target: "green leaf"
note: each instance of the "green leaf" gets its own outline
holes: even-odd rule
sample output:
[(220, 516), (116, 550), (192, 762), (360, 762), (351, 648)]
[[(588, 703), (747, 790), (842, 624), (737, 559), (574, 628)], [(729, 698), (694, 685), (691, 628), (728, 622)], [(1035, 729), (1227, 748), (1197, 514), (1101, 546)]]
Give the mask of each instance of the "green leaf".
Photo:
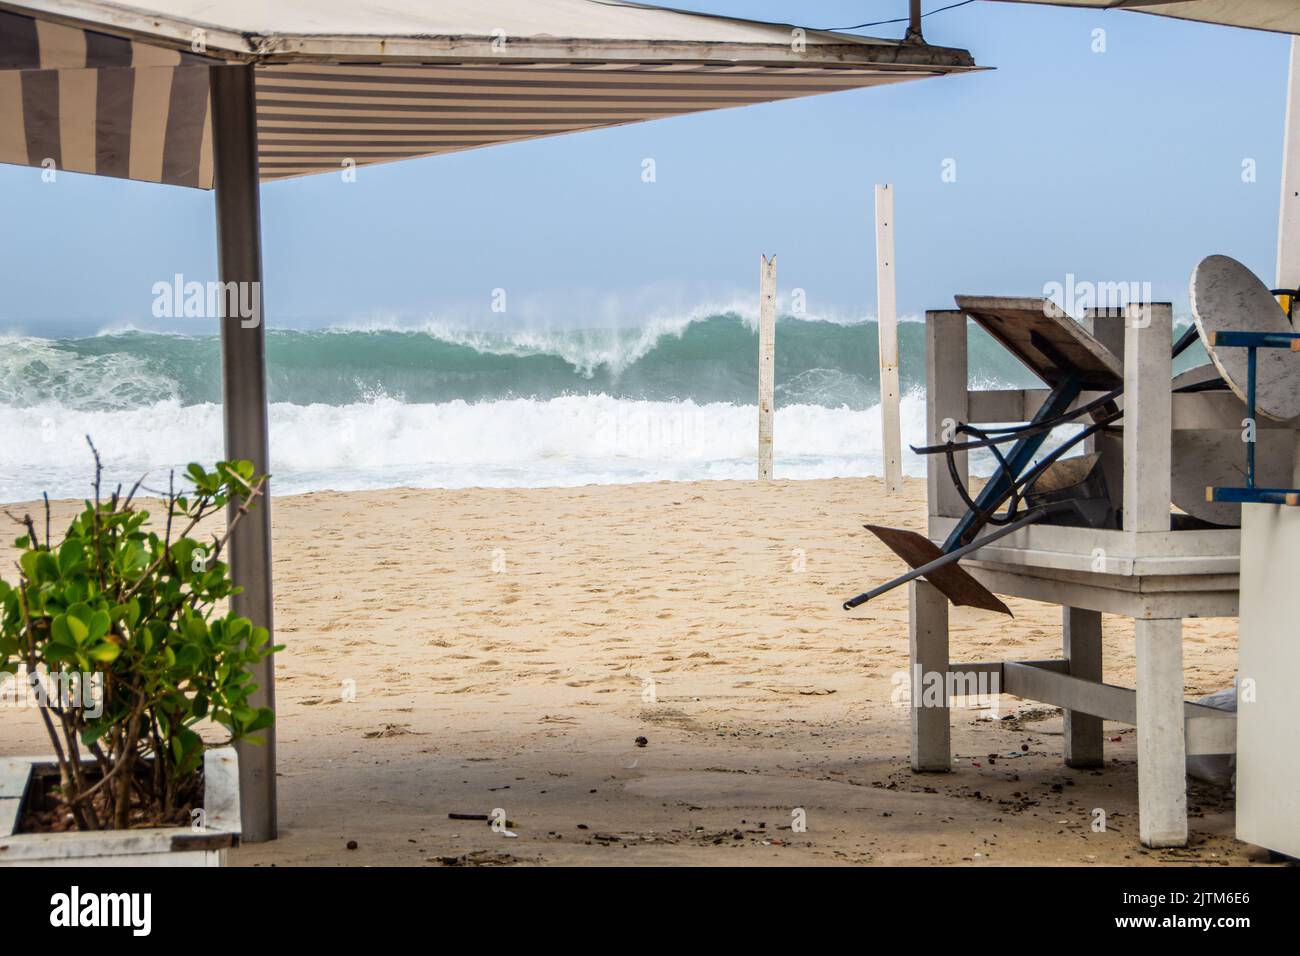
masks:
[(254, 718), (244, 727), (245, 733), (251, 733), (265, 728), (271, 726), (274, 722), (274, 712), (269, 708), (259, 708)]
[(109, 613), (104, 610), (97, 610), (92, 616), (89, 623), (89, 630), (88, 639), (97, 641), (107, 635), (111, 626), (111, 619)]
[(77, 657), (75, 649), (52, 643), (44, 647), (43, 654), (44, 660), (47, 665), (57, 665), (76, 662)]
[(54, 581), (60, 577), (59, 567), (56, 558), (50, 552), (42, 550), (35, 553), (37, 557), (36, 562), (39, 579), (43, 581)]
[(39, 572), (37, 564), (40, 552), (29, 550), (22, 554), (19, 560), (20, 567), (23, 574), (29, 581), (35, 582), (39, 582)]
[(85, 563), (85, 549), (81, 542), (74, 538), (68, 538), (61, 546), (58, 553), (58, 567), (62, 576), (67, 577), (80, 565)]
[(176, 656), (176, 667), (191, 671), (197, 668), (202, 659), (202, 653), (199, 648), (191, 644), (183, 647)]
[(51, 620), (51, 639), (53, 643), (70, 647), (74, 647), (76, 643), (69, 629), (67, 615), (61, 614)]
[[(69, 613), (63, 616), (67, 630), (75, 643), (79, 644), (85, 641), (90, 632), (89, 623), (75, 615), (74, 609), (69, 609)], [(74, 608), (87, 608), (84, 604), (73, 605)]]
[(110, 663), (118, 658), (121, 652), (121, 648), (116, 644), (109, 642), (104, 642), (87, 651), (89, 657), (94, 660), (105, 663)]

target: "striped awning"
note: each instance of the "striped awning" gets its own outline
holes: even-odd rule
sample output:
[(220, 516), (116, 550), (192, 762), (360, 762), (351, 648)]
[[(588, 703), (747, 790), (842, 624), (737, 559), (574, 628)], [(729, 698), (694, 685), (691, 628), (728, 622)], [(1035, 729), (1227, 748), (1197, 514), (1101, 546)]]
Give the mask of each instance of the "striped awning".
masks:
[(208, 69), (232, 62), (255, 64), (260, 176), (265, 181), (703, 111), (878, 85), (976, 69), (965, 51), (689, 14), (603, 0), (449, 0), (440, 4), (321, 0), (222, 0), (156, 0), (149, 5), (78, 0), (0, 1), (0, 162), (204, 188), (213, 186)]
[(212, 187), (211, 134), (208, 104), (208, 67), (216, 60), (108, 34), (50, 23), (0, 10), (0, 162), (191, 186)]

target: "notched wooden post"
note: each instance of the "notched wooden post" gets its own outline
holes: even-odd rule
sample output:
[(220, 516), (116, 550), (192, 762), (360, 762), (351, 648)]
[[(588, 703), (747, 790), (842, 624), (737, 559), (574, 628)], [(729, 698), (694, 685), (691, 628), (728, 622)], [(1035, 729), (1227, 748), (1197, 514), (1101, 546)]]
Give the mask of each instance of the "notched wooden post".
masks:
[(759, 331), (759, 394), (758, 479), (772, 479), (774, 453), (773, 444), (774, 398), (774, 361), (776, 306), (776, 255), (769, 257), (761, 256)]
[(875, 190), (876, 217), (878, 346), (880, 375), (880, 403), (882, 419), (882, 452), (886, 490), (890, 495), (901, 492), (902, 486), (899, 360), (894, 263), (893, 194), (891, 185), (876, 185)]

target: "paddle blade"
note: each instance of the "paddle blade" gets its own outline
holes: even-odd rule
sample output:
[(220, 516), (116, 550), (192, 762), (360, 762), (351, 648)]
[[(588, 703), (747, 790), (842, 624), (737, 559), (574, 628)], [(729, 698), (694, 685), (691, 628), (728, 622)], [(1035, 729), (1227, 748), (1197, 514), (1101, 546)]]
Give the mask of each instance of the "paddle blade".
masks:
[[(928, 573), (924, 577), (956, 606), (969, 606), (1014, 616), (1005, 604), (954, 561)], [(941, 557), (945, 553), (929, 539), (915, 532), (872, 525), (864, 526), (914, 570)]]

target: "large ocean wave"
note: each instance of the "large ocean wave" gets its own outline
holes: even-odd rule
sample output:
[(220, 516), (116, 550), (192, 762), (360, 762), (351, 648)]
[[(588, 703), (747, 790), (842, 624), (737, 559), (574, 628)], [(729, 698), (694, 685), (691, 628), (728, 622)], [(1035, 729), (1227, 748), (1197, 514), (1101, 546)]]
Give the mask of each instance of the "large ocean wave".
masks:
[[(385, 395), (412, 404), (554, 398), (598, 394), (639, 401), (754, 402), (757, 385), (757, 332), (748, 318), (733, 312), (679, 321), (657, 321), (635, 328), (489, 331), (429, 325), (414, 329), (374, 327), (319, 330), (268, 330), (269, 394), (273, 403), (351, 405)], [(49, 405), (96, 411), (125, 409), (170, 400), (186, 405), (220, 401), (219, 348), (217, 337), (116, 331), (82, 338), (0, 337), (0, 405), (21, 408)], [(777, 402), (863, 409), (879, 402), (876, 322), (845, 323), (789, 319), (778, 322)], [(981, 336), (972, 339), (972, 371), (978, 381), (1030, 385), (1034, 379), (1014, 358)], [(899, 329), (903, 390), (923, 387), (923, 325), (904, 322)]]
[[(413, 328), (379, 326), (267, 332), (273, 472), (277, 493), (386, 487), (540, 486), (632, 481), (752, 477), (757, 447), (757, 336), (751, 316), (730, 311), (618, 329), (485, 331), (431, 324)], [(105, 457), (110, 479), (131, 482), (147, 471), (152, 485), (165, 486), (168, 469), (221, 457), (220, 350), (217, 337), (115, 330), (79, 338), (0, 337), (0, 501), (85, 495), (90, 462), (80, 436), (90, 434)], [(777, 325), (775, 475), (794, 479), (882, 472), (876, 323), (784, 318)], [(904, 321), (899, 330), (905, 444), (924, 441), (924, 326)], [(1033, 387), (1032, 373), (974, 328), (969, 339), (971, 378), (981, 387)], [(905, 468), (921, 475), (925, 466), (908, 453)]]

